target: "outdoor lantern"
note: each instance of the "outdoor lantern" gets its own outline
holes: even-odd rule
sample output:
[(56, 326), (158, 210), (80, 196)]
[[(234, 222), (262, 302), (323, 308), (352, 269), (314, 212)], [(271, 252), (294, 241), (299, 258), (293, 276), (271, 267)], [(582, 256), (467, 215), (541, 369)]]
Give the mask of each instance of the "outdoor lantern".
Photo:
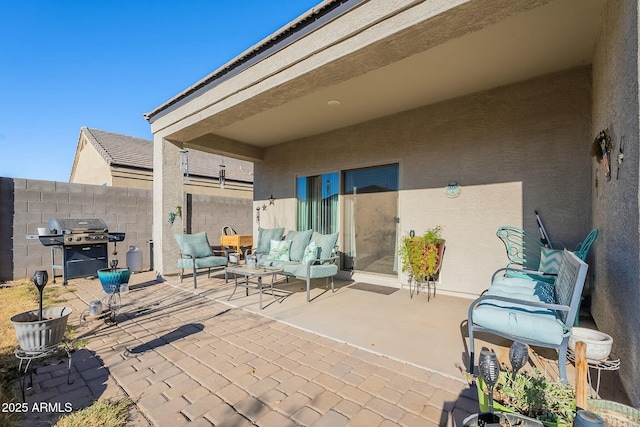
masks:
[(42, 321), (43, 319), (43, 294), (44, 288), (48, 281), (48, 275), (46, 270), (37, 270), (32, 278), (32, 281), (37, 288), (39, 292), (39, 320)]
[(509, 358), (512, 368), (512, 378), (515, 379), (516, 372), (522, 368), (526, 363), (528, 359), (528, 348), (526, 344), (514, 341), (514, 342), (510, 348), (509, 354)]
[(493, 388), (498, 380), (500, 369), (498, 358), (495, 353), (489, 350), (482, 350), (479, 359), (479, 363), (478, 365), (481, 376), (489, 390), (489, 404), (490, 412), (494, 413), (493, 400)]
[(226, 188), (225, 187), (226, 176), (225, 165), (223, 164), (220, 165), (219, 174), (219, 187), (222, 189)]
[(189, 175), (188, 154), (188, 150), (184, 149), (182, 149), (181, 151), (180, 149), (181, 157), (181, 162), (182, 170), (184, 177), (184, 183), (189, 183)]

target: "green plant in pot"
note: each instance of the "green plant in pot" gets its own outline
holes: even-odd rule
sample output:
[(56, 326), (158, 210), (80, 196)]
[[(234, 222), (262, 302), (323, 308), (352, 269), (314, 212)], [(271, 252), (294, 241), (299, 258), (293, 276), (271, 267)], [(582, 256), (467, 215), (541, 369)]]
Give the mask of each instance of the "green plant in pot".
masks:
[[(576, 410), (575, 390), (567, 385), (547, 379), (535, 368), (532, 373), (526, 372), (514, 376), (505, 370), (501, 370), (497, 381), (494, 387), (494, 406), (496, 411), (505, 412), (516, 412), (541, 421), (548, 426), (568, 426), (572, 425)], [(488, 390), (482, 378), (476, 378), (480, 411), (485, 412), (489, 410), (488, 395)]]
[(399, 252), (403, 266), (401, 271), (408, 272), (416, 281), (432, 280), (438, 271), (442, 253), (443, 246), (445, 241), (441, 234), (441, 226), (437, 226), (429, 229), (422, 235), (417, 236), (413, 235), (403, 237)]

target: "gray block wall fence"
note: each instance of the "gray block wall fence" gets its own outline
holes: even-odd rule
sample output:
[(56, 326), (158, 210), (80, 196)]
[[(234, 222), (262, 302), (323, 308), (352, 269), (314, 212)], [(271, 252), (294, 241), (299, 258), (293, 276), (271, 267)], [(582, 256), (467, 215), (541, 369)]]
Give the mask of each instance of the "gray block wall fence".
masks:
[[(47, 227), (50, 218), (99, 218), (105, 221), (110, 231), (126, 232), (126, 239), (116, 245), (117, 254), (113, 256), (114, 244), (109, 242), (109, 260), (118, 258), (119, 266), (126, 266), (126, 253), (132, 245), (141, 249), (143, 270), (150, 270), (152, 266), (151, 250), (153, 214), (152, 191), (134, 188), (111, 187), (38, 180), (6, 178), (0, 177), (0, 281), (18, 280), (32, 276), (37, 269), (45, 269), (51, 273), (51, 251), (37, 240), (27, 239), (26, 235), (36, 235), (38, 227)], [(218, 245), (223, 226), (231, 226), (240, 234), (252, 234), (252, 200), (213, 196), (187, 195), (187, 231), (192, 233), (206, 231), (212, 245)], [(59, 253), (55, 262), (60, 263)]]

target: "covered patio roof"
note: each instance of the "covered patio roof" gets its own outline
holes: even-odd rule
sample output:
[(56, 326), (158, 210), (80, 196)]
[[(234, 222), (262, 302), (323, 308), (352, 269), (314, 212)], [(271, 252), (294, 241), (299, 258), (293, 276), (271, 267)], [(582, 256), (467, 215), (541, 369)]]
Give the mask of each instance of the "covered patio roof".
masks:
[[(591, 63), (604, 0), (540, 0), (534, 1), (490, 0), (472, 0), (452, 2), (439, 0), (394, 2), (344, 0), (340, 2), (326, 1), (245, 52), (204, 79), (145, 115), (154, 133), (182, 146), (254, 161), (263, 160), (263, 148), (287, 141), (318, 134), (426, 105)], [(234, 70), (230, 79), (224, 70)], [(302, 27), (298, 33), (293, 32), (298, 24)], [(308, 24), (312, 15), (316, 24)]]

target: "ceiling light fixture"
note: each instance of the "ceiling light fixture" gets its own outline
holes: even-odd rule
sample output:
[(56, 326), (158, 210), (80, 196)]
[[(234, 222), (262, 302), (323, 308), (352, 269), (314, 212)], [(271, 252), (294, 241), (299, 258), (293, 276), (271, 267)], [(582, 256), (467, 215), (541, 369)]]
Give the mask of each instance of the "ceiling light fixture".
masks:
[(331, 100), (327, 102), (327, 105), (331, 107), (337, 107), (341, 105), (341, 102), (337, 100)]

